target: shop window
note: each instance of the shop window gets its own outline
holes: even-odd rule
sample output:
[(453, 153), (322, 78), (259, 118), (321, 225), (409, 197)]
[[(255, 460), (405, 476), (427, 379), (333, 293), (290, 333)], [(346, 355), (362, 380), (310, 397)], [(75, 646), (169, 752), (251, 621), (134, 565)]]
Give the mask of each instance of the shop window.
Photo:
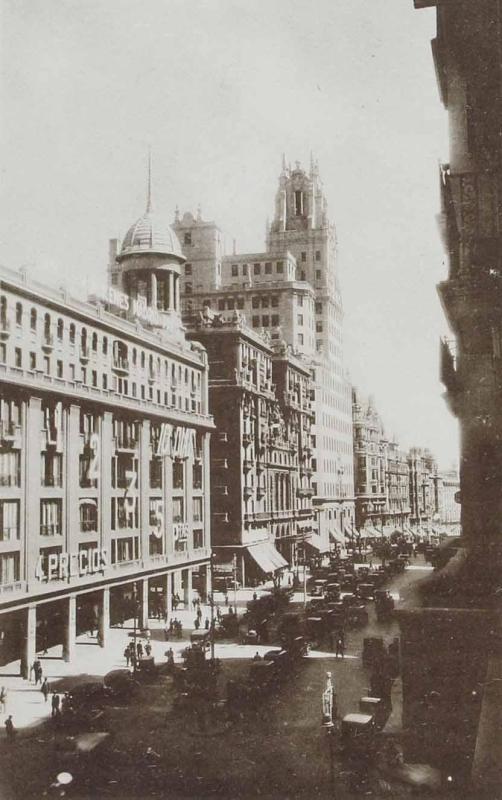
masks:
[(19, 554), (17, 551), (12, 553), (2, 553), (0, 556), (0, 585), (6, 585), (17, 582), (20, 578)]

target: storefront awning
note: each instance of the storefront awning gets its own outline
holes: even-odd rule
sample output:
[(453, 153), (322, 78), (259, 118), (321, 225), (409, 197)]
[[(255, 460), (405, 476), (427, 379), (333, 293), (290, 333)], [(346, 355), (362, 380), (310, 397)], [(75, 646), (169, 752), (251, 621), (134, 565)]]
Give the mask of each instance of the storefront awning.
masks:
[(247, 550), (263, 572), (267, 573), (273, 573), (277, 570), (282, 568), (288, 566), (288, 563), (276, 549), (272, 543), (268, 542), (263, 542), (248, 547)]
[(322, 543), (320, 537), (315, 537), (313, 536), (308, 539), (305, 540), (305, 544), (311, 547), (317, 551), (320, 552), (322, 551)]
[(356, 534), (357, 532), (346, 522), (343, 527), (344, 531), (345, 537), (352, 539)]
[(337, 525), (333, 525), (329, 533), (329, 537), (332, 542), (344, 545), (345, 541), (344, 537)]

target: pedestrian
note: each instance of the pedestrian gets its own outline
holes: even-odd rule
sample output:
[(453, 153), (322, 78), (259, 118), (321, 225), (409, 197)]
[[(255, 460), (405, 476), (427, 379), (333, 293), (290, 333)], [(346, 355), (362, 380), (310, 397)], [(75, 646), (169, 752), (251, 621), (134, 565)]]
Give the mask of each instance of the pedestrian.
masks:
[(204, 627), (206, 631), (209, 630), (210, 624), (209, 620), (207, 617), (205, 618)]
[(200, 627), (200, 621), (198, 616), (197, 615), (194, 621), (194, 626), (195, 630), (198, 630)]
[(142, 641), (138, 641), (136, 646), (137, 656), (139, 660), (143, 655), (143, 646), (141, 642)]
[(174, 653), (172, 647), (170, 647), (166, 652), (165, 654), (167, 658), (167, 662), (169, 666), (173, 666), (174, 664)]
[(123, 654), (126, 661), (126, 666), (129, 667), (130, 659), (131, 655), (130, 651), (129, 644), (125, 647), (124, 654)]
[(253, 601), (256, 601), (257, 599), (257, 594), (255, 590), (252, 597)]
[(216, 611), (216, 615), (219, 622), (221, 619), (221, 611), (219, 606), (218, 606)]
[(36, 662), (35, 673), (35, 685), (37, 685), (42, 682), (43, 670), (41, 665), (39, 661)]
[(53, 691), (51, 702), (51, 709), (52, 707), (51, 717), (55, 717), (59, 716), (60, 710), (60, 698), (56, 691)]
[(262, 659), (262, 658), (257, 650), (253, 658), (253, 661), (261, 661)]
[(343, 660), (344, 658), (344, 653), (345, 647), (343, 638), (341, 634), (338, 634), (336, 642), (336, 651), (335, 655), (337, 659), (340, 654)]
[(12, 719), (12, 715), (8, 715), (10, 716), (5, 720), (6, 735), (7, 733), (7, 740), (12, 743), (14, 741), (16, 733)]
[(197, 610), (197, 618), (199, 619), (199, 623), (202, 618), (202, 611), (199, 603)]
[(229, 592), (225, 591), (224, 598), (225, 606), (229, 607), (228, 606), (229, 602), (228, 597), (228, 593)]
[(147, 642), (145, 646), (145, 652), (147, 657), (149, 657), (151, 656), (152, 648), (151, 643), (149, 642)]
[(177, 624), (177, 634), (179, 639), (183, 638), (182, 637), (183, 631), (183, 627), (181, 622), (179, 621)]
[(4, 714), (6, 713), (7, 695), (6, 689), (3, 685), (0, 690), (0, 705), (1, 713)]
[(49, 693), (49, 687), (47, 679), (45, 677), (41, 686), (41, 691), (44, 697), (44, 701), (47, 702), (48, 697)]
[(192, 601), (192, 606), (194, 611), (195, 611), (197, 607), (197, 603), (198, 601), (196, 597), (194, 597)]

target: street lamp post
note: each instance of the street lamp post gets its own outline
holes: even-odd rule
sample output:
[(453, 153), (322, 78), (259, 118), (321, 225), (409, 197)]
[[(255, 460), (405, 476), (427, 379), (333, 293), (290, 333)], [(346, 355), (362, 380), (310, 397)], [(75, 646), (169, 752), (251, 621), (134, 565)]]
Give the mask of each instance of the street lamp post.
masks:
[(322, 694), (322, 727), (326, 732), (328, 742), (330, 781), (330, 789), (331, 797), (335, 800), (335, 780), (334, 757), (334, 745), (333, 740), (335, 727), (333, 718), (334, 714), (334, 691), (331, 679), (331, 673), (327, 672), (327, 676), (326, 687)]
[(215, 628), (214, 605), (214, 553), (212, 553), (210, 559), (210, 570), (211, 590), (209, 598), (210, 602), (210, 645), (211, 659), (214, 663), (215, 653)]
[(137, 615), (138, 611), (137, 592), (137, 585), (135, 581), (133, 584), (133, 595), (134, 617), (133, 640), (134, 649), (134, 653), (132, 661), (133, 665), (133, 673), (136, 673), (137, 665)]

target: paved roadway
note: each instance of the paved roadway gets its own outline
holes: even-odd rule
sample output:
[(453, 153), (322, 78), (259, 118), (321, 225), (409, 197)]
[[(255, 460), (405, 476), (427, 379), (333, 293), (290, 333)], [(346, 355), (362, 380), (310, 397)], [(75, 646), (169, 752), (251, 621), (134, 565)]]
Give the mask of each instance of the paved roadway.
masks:
[[(201, 731), (198, 718), (172, 710), (173, 689), (168, 677), (155, 686), (143, 688), (141, 704), (106, 709), (106, 728), (114, 733), (95, 753), (77, 759), (64, 753), (64, 737), (54, 735), (50, 722), (32, 727), (48, 714), (38, 690), (18, 680), (18, 688), (12, 688), (10, 699), (18, 710), (15, 722), (33, 725), (21, 732), (14, 746), (1, 742), (3, 767), (0, 777), (0, 798), (22, 800), (41, 796), (59, 770), (70, 770), (76, 778), (68, 796), (83, 798), (191, 797), (250, 798), (333, 798), (333, 787), (337, 798), (362, 797), (368, 790), (372, 797), (408, 798), (410, 789), (372, 775), (365, 791), (352, 785), (352, 772), (338, 755), (335, 738), (335, 787), (330, 786), (329, 741), (321, 725), (321, 699), (327, 669), (333, 673), (340, 715), (357, 710), (360, 696), (365, 693), (369, 678), (360, 661), (364, 636), (383, 635), (388, 643), (398, 631), (396, 622), (377, 623), (370, 603), (370, 621), (366, 628), (349, 632), (345, 660), (336, 660), (331, 652), (313, 652), (299, 664), (294, 674), (265, 702), (250, 710), (229, 727), (222, 720)], [(104, 650), (81, 639), (78, 676), (69, 676), (69, 666), (58, 660), (44, 660), (46, 671), (61, 690), (90, 675), (100, 676), (116, 666), (124, 666), (122, 655), (128, 631), (112, 630), (111, 644)], [(268, 649), (218, 643), (216, 655), (223, 660), (222, 685), (226, 678), (247, 674), (253, 653)], [(391, 590), (395, 595), (420, 574), (418, 563), (392, 581)], [(154, 653), (159, 659), (166, 649), (161, 630), (153, 630)], [(399, 718), (399, 682), (395, 682), (394, 713)], [(177, 614), (188, 623), (194, 614), (182, 611)], [(248, 594), (241, 592), (238, 599), (243, 606)], [(175, 643), (176, 651), (187, 644)]]

